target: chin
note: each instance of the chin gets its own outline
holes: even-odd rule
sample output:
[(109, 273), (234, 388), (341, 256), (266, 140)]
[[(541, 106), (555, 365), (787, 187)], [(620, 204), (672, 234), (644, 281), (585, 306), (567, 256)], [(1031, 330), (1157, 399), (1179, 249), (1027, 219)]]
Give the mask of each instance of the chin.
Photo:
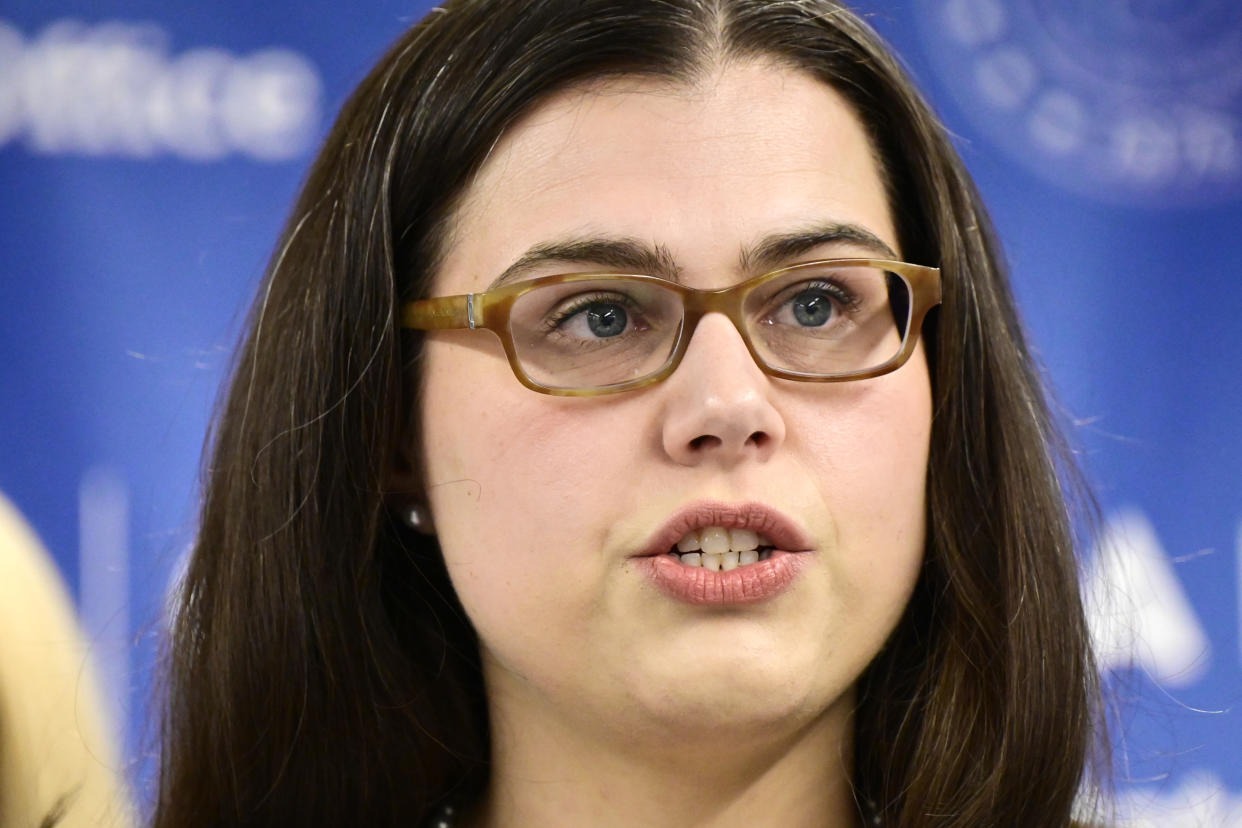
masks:
[(697, 661), (658, 679), (652, 677), (636, 681), (631, 697), (655, 726), (665, 733), (675, 732), (683, 740), (697, 733), (718, 739), (726, 733), (731, 738), (742, 738), (748, 733), (773, 735), (773, 729), (793, 732), (801, 729), (843, 700), (852, 707), (852, 680), (835, 681), (805, 668), (791, 667), (789, 661), (766, 658), (749, 661), (734, 658)]

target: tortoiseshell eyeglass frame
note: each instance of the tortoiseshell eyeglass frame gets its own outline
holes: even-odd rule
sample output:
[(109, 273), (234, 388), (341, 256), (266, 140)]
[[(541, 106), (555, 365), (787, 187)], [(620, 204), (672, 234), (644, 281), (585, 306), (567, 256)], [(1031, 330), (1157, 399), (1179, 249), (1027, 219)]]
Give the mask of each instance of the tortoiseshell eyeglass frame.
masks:
[[(942, 300), (939, 268), (883, 259), (847, 258), (809, 261), (777, 269), (726, 288), (707, 290), (692, 288), (664, 279), (645, 275), (590, 272), (552, 275), (525, 280), (480, 293), (429, 298), (405, 303), (400, 309), (400, 327), (417, 330), (488, 329), (500, 339), (515, 377), (530, 390), (556, 396), (598, 396), (649, 387), (665, 379), (676, 370), (702, 317), (715, 311), (728, 317), (740, 334), (753, 359), (765, 374), (778, 378), (814, 382), (839, 382), (865, 379), (884, 375), (902, 367), (914, 351), (925, 315)], [(683, 322), (675, 344), (663, 366), (647, 376), (606, 386), (573, 388), (547, 386), (532, 379), (523, 368), (515, 349), (509, 322), (514, 302), (522, 295), (543, 286), (599, 279), (654, 283), (681, 296), (684, 311)], [(909, 318), (898, 353), (880, 365), (863, 370), (822, 375), (793, 372), (770, 365), (757, 353), (742, 312), (747, 294), (770, 280), (804, 269), (826, 267), (872, 267), (896, 275), (908, 285), (910, 296)]]

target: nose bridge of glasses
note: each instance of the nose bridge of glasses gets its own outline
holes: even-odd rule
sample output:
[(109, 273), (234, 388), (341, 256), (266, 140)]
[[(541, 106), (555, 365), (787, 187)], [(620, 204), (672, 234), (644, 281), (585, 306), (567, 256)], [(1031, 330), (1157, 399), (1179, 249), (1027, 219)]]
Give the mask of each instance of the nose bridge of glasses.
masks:
[(682, 288), (681, 292), (685, 317), (685, 337), (691, 337), (699, 321), (705, 316), (711, 313), (718, 313), (729, 318), (743, 339), (747, 339), (742, 303), (746, 282), (738, 285), (717, 289)]
[(763, 362), (755, 352), (746, 326), (743, 303), (746, 283), (718, 289), (699, 289), (684, 287), (679, 291), (682, 297), (684, 318), (680, 342), (675, 359), (679, 363), (688, 349), (701, 321), (710, 314), (719, 314), (728, 319), (745, 349), (760, 368), (764, 368)]

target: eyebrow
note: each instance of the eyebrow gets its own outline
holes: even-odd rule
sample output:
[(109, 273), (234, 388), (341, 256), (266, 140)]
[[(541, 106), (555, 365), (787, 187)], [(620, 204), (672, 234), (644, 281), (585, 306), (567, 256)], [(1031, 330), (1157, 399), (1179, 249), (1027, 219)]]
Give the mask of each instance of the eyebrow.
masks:
[(874, 233), (859, 225), (846, 223), (830, 223), (817, 225), (787, 234), (769, 235), (752, 247), (742, 249), (739, 261), (740, 271), (747, 273), (772, 270), (818, 247), (833, 244), (849, 244), (886, 259), (899, 259), (898, 254), (886, 243)]
[(528, 250), (493, 281), (488, 290), (502, 286), (543, 265), (554, 263), (584, 263), (660, 277), (672, 281), (679, 281), (680, 271), (670, 251), (664, 245), (650, 245), (631, 238), (610, 238), (602, 237), (578, 237), (538, 244)]
[[(681, 270), (671, 252), (663, 245), (646, 243), (632, 238), (612, 238), (601, 236), (581, 236), (537, 244), (529, 249), (494, 280), (488, 289), (494, 289), (513, 281), (535, 269), (550, 264), (580, 263), (654, 276), (675, 282), (680, 281)], [(824, 245), (847, 243), (884, 258), (897, 259), (895, 251), (874, 233), (856, 224), (842, 223), (827, 223), (788, 233), (766, 236), (753, 246), (743, 248), (739, 257), (739, 268), (744, 273), (771, 270), (811, 250)]]

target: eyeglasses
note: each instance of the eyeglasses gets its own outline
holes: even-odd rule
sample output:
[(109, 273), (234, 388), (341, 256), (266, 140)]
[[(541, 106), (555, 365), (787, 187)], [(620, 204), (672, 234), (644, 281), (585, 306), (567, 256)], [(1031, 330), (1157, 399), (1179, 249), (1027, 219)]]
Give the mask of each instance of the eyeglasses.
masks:
[(937, 268), (877, 259), (835, 259), (802, 263), (772, 271), (724, 289), (700, 290), (652, 276), (580, 273), (533, 278), (482, 293), (424, 299), (403, 305), (401, 327), (420, 330), (488, 328), (500, 339), (517, 380), (532, 390), (558, 396), (595, 396), (640, 388), (665, 380), (678, 366), (702, 316), (716, 311), (730, 318), (759, 367), (768, 375), (791, 380), (833, 382), (877, 377), (900, 368), (913, 352), (925, 313), (940, 302), (940, 274)]

